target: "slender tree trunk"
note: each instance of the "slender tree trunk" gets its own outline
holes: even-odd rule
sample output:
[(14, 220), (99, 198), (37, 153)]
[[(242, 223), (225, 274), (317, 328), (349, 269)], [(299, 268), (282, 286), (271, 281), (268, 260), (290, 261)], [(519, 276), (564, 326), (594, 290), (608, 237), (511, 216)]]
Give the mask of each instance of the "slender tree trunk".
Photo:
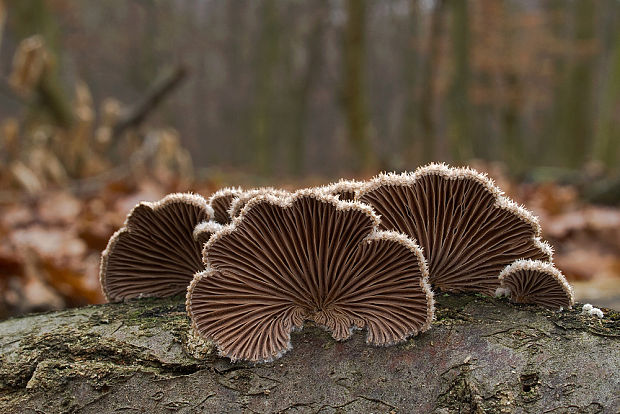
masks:
[(226, 52), (228, 79), (225, 86), (227, 91), (224, 112), (224, 124), (223, 131), (227, 131), (233, 139), (229, 140), (232, 151), (232, 160), (235, 165), (249, 165), (255, 162), (253, 151), (255, 144), (252, 140), (253, 134), (253, 125), (250, 125), (250, 113), (248, 99), (248, 93), (243, 75), (245, 69), (244, 65), (249, 64), (243, 60), (243, 50), (251, 48), (248, 44), (248, 23), (241, 11), (252, 7), (248, 2), (241, 0), (230, 0), (225, 2), (213, 3), (219, 7), (224, 7), (226, 38), (225, 44), (229, 46)]
[[(527, 158), (523, 156), (524, 152), (524, 147), (520, 133), (520, 128), (522, 89), (521, 81), (518, 70), (514, 65), (513, 52), (513, 29), (507, 24), (510, 18), (505, 18), (504, 21), (506, 25), (502, 33), (505, 39), (506, 56), (509, 63), (504, 66), (504, 70), (502, 74), (503, 85), (507, 93), (507, 102), (504, 103), (501, 110), (501, 114), (503, 137), (503, 158), (508, 165), (510, 171), (514, 174), (519, 174), (526, 168), (528, 163)], [(502, 16), (510, 16), (509, 6), (506, 1), (502, 3)]]
[(396, 346), (374, 347), (365, 344), (363, 333), (357, 332), (347, 342), (335, 342), (323, 329), (310, 325), (292, 335), (292, 349), (279, 360), (264, 364), (233, 363), (215, 355), (211, 346), (198, 344), (189, 333), (189, 323), (182, 298), (162, 300), (149, 299), (22, 317), (0, 323), (0, 413), (168, 413), (291, 413), (485, 413), (489, 412), (548, 413), (616, 413), (620, 407), (620, 332), (617, 312), (606, 310), (604, 319), (580, 315), (581, 305), (570, 311), (554, 312), (527, 306), (512, 306), (505, 301), (472, 295), (439, 295), (434, 326), (427, 332)]
[(323, 56), (324, 36), (329, 5), (327, 1), (322, 0), (313, 4), (316, 6), (315, 17), (312, 24), (312, 28), (307, 40), (307, 63), (299, 80), (297, 85), (292, 88), (292, 123), (293, 131), (291, 139), (290, 154), (289, 156), (290, 162), (289, 170), (295, 175), (301, 175), (304, 169), (305, 151), (305, 133), (308, 107), (311, 97), (311, 93), (321, 72), (324, 58)]
[(418, 122), (418, 103), (416, 90), (417, 86), (418, 47), (420, 32), (419, 27), (420, 21), (418, 0), (411, 0), (409, 6), (410, 10), (408, 23), (409, 25), (406, 45), (403, 58), (404, 63), (403, 68), (405, 84), (405, 93), (406, 95), (400, 136), (401, 140), (401, 150), (406, 164), (413, 164), (422, 161), (422, 156), (414, 151), (422, 149), (422, 145), (416, 146)]
[(520, 134), (520, 109), (521, 83), (518, 74), (509, 68), (504, 75), (504, 83), (509, 92), (510, 96), (508, 102), (504, 106), (502, 112), (502, 120), (504, 135), (504, 143), (503, 147), (504, 153), (504, 159), (512, 173), (518, 175), (527, 167), (528, 163), (523, 156), (523, 145)]
[(5, 25), (6, 21), (6, 6), (4, 2), (4, 0), (0, 0), (0, 52), (2, 49), (2, 43), (4, 32)]
[[(569, 66), (567, 57), (560, 53), (555, 53), (552, 60), (553, 74), (552, 104), (545, 125), (543, 135), (547, 143), (543, 149), (545, 164), (554, 165), (558, 165), (565, 154), (560, 150), (565, 143), (564, 131), (560, 131), (564, 104), (567, 98), (566, 94), (568, 79), (567, 73)], [(568, 25), (566, 22), (569, 12), (566, 1), (561, 0), (550, 0), (544, 4), (545, 11), (544, 15), (547, 19), (546, 23), (552, 40), (558, 44), (564, 44), (569, 41), (569, 35), (566, 29)]]
[[(571, 72), (571, 78), (572, 92), (568, 102), (570, 109), (565, 120), (569, 123), (567, 132), (572, 132), (573, 144), (566, 147), (571, 149), (568, 159), (572, 165), (578, 167), (591, 155), (591, 147), (593, 126), (591, 109), (593, 101), (592, 97), (593, 73), (594, 61), (590, 54), (586, 52), (586, 56), (581, 55)], [(589, 0), (579, 0), (576, 7), (576, 36), (577, 44), (584, 48), (593, 48), (596, 4)]]
[(46, 52), (52, 56), (36, 88), (36, 98), (30, 107), (31, 116), (37, 118), (41, 113), (49, 116), (54, 123), (66, 128), (73, 123), (73, 114), (68, 95), (63, 89), (57, 71), (57, 65), (60, 60), (59, 37), (59, 27), (46, 2), (42, 0), (14, 0), (7, 3), (12, 22), (11, 26), (17, 38), (21, 40), (34, 35), (40, 35), (45, 43)]
[[(472, 70), (472, 86), (484, 95), (478, 98), (473, 111), (473, 117), (471, 123), (471, 132), (476, 135), (473, 139), (474, 146), (473, 151), (476, 157), (488, 160), (501, 159), (501, 150), (502, 139), (501, 132), (495, 127), (501, 123), (500, 107), (497, 101), (497, 80), (501, 75), (501, 65), (494, 61), (493, 65), (477, 63), (481, 67), (477, 71)], [(472, 52), (478, 49), (477, 53), (482, 56), (497, 55), (495, 43), (506, 25), (503, 10), (497, 0), (482, 0), (472, 6), (474, 18), (472, 18), (472, 27), (474, 31), (471, 35)]]
[(595, 10), (595, 3), (590, 0), (578, 0), (573, 5), (573, 19), (575, 30), (572, 43), (574, 54), (568, 66), (567, 79), (560, 86), (560, 93), (556, 101), (559, 110), (553, 126), (556, 133), (556, 150), (563, 155), (564, 163), (574, 168), (581, 167), (584, 161), (591, 155), (592, 129), (592, 73), (593, 63), (590, 54), (583, 50), (592, 47), (591, 43), (594, 38)]
[(439, 70), (439, 66), (441, 55), (441, 38), (443, 30), (444, 10), (445, 3), (444, 0), (437, 0), (432, 13), (426, 51), (426, 60), (422, 72), (423, 85), (422, 94), (420, 101), (420, 107), (421, 113), (420, 117), (422, 130), (424, 161), (426, 162), (435, 160), (438, 152), (435, 144), (436, 134), (436, 116), (435, 112), (436, 98), (436, 75)]
[(452, 22), (452, 36), (453, 68), (452, 83), (449, 95), (449, 102), (448, 133), (452, 151), (452, 158), (460, 161), (470, 159), (473, 155), (470, 128), (469, 81), (470, 77), (469, 54), (469, 40), (470, 36), (469, 29), (468, 2), (459, 0), (449, 0), (448, 4), (451, 10)]
[(275, 68), (279, 55), (280, 25), (278, 14), (277, 5), (274, 0), (265, 0), (261, 6), (261, 19), (262, 25), (260, 37), (256, 51), (257, 67), (256, 90), (254, 100), (253, 133), (255, 137), (255, 156), (257, 170), (264, 175), (269, 175), (273, 172), (274, 134), (273, 112), (275, 85)]
[[(606, 166), (612, 168), (617, 167), (618, 158), (620, 150), (620, 127), (617, 119), (614, 119), (614, 114), (617, 114), (620, 109), (620, 25), (616, 24), (615, 43), (615, 48), (610, 59), (609, 68), (603, 86), (601, 94), (602, 96), (597, 124), (596, 145), (596, 158), (604, 162)], [(612, 12), (618, 17), (618, 11), (612, 9)]]
[(355, 152), (353, 162), (353, 168), (357, 171), (370, 168), (374, 161), (369, 139), (369, 123), (365, 83), (365, 44), (366, 6), (365, 0), (346, 0), (347, 21), (344, 34), (343, 55), (343, 100), (349, 141)]

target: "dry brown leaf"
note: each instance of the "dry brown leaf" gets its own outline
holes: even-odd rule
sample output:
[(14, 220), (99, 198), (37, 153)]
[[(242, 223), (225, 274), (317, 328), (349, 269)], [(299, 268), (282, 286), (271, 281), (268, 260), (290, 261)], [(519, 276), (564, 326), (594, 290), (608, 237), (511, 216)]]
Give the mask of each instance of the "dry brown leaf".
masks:
[(74, 223), (81, 212), (83, 203), (71, 194), (65, 191), (56, 191), (48, 195), (43, 202), (39, 203), (37, 211), (40, 218), (43, 222), (50, 224), (67, 224)]
[(620, 275), (620, 258), (614, 254), (600, 252), (600, 249), (584, 248), (582, 249), (572, 249), (568, 251), (556, 254), (555, 258), (555, 262), (558, 268), (562, 270), (568, 279), (573, 280), (590, 280), (598, 278), (613, 277)]

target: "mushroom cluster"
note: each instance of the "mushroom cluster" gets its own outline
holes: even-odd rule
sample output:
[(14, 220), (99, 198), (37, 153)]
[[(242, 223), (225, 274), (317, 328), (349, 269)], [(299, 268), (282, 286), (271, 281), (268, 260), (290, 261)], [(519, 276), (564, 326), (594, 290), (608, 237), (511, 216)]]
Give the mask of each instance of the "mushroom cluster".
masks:
[(204, 239), (195, 239), (193, 235), (194, 229), (198, 224), (213, 218), (213, 210), (202, 196), (191, 194), (172, 194), (157, 202), (153, 203), (145, 202), (139, 203), (129, 214), (123, 227), (112, 236), (102, 254), (100, 270), (100, 280), (103, 292), (108, 301), (118, 301), (131, 298), (152, 296), (163, 297), (185, 292), (195, 273), (203, 269), (201, 254)]
[(233, 222), (212, 236), (203, 251), (206, 270), (196, 275), (187, 292), (187, 308), (196, 330), (218, 344), (221, 354), (236, 360), (266, 361), (278, 357), (290, 348), (290, 334), (308, 319), (327, 328), (336, 340), (348, 339), (354, 329), (367, 329), (367, 342), (376, 345), (394, 344), (429, 328), (433, 315), (433, 302), (424, 257), (415, 242), (401, 233), (378, 230), (379, 220), (370, 207), (357, 202), (344, 202), (315, 190), (302, 190), (286, 197), (263, 194), (251, 199)]
[(536, 218), (529, 211), (506, 198), (489, 178), (469, 168), (452, 168), (439, 164), (432, 164), (411, 174), (382, 174), (369, 181), (357, 193), (358, 200), (372, 206), (381, 217), (381, 228), (402, 232), (417, 240), (424, 250), (429, 266), (431, 284), (438, 289), (449, 292), (472, 291), (492, 295), (500, 285), (499, 274), (506, 266), (519, 259), (551, 261), (552, 253), (550, 246), (539, 239), (541, 230)]
[(290, 192), (273, 188), (252, 189), (226, 188), (216, 192), (207, 200), (195, 194), (173, 194), (156, 203), (141, 203), (131, 211), (123, 227), (112, 237), (102, 256), (100, 281), (109, 302), (148, 296), (170, 296), (185, 292), (187, 310), (195, 334), (216, 344), (221, 354), (233, 360), (271, 361), (291, 349), (290, 333), (309, 321), (326, 328), (337, 341), (349, 338), (354, 330), (365, 329), (367, 344), (393, 345), (430, 328), (434, 311), (433, 290), (447, 292), (475, 292), (491, 295), (507, 295), (515, 303), (535, 304), (553, 309), (569, 308), (573, 303), (572, 289), (560, 271), (552, 265), (552, 248), (540, 238), (540, 227), (534, 214), (507, 198), (489, 177), (468, 168), (454, 168), (441, 164), (430, 164), (411, 173), (381, 174), (368, 181), (340, 181), (326, 186)]

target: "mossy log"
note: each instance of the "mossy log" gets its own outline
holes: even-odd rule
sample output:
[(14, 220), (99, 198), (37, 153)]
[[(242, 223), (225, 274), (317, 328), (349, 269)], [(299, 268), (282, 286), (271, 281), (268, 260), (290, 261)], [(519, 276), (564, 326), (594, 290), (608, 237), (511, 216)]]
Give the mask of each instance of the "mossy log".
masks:
[[(17, 318), (0, 323), (0, 413), (215, 413), (219, 412), (284, 413), (464, 413), (468, 412), (567, 413), (617, 413), (620, 408), (620, 314), (607, 309), (603, 319), (581, 314), (581, 306), (560, 312), (510, 304), (505, 300), (472, 295), (437, 295), (436, 320), (431, 330), (397, 346), (379, 348), (366, 345), (361, 331), (345, 342), (334, 342), (326, 331), (310, 324), (292, 336), (293, 349), (275, 362), (263, 364), (232, 363), (206, 348), (188, 347), (193, 341), (182, 298), (137, 300), (127, 303), (96, 306)], [(203, 359), (192, 357), (202, 349)]]

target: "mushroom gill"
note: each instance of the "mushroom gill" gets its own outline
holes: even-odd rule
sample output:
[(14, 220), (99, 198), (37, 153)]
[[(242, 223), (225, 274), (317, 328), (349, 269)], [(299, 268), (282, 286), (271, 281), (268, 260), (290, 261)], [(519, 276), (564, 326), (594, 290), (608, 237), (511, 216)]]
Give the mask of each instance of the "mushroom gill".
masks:
[(570, 308), (574, 303), (572, 288), (560, 271), (551, 264), (545, 262), (530, 260), (518, 260), (504, 269), (500, 274), (499, 278), (501, 285), (497, 292), (498, 294), (507, 293), (513, 302), (517, 303), (534, 304), (553, 309)]
[(102, 254), (100, 269), (100, 280), (103, 291), (108, 301), (119, 301), (130, 298), (154, 296), (161, 297), (174, 295), (185, 291), (196, 272), (204, 268), (201, 259), (202, 243), (193, 237), (194, 229), (198, 223), (212, 218), (213, 212), (203, 197), (193, 194), (171, 194), (157, 202), (141, 202), (130, 212), (123, 227), (112, 236)]
[(355, 199), (356, 193), (363, 185), (365, 183), (358, 181), (341, 179), (337, 182), (321, 187), (322, 191), (328, 194), (336, 196), (343, 201), (352, 201)]
[(287, 191), (281, 189), (277, 189), (272, 187), (262, 187), (245, 191), (241, 194), (233, 199), (233, 200), (228, 211), (229, 216), (233, 219), (237, 217), (241, 212), (244, 206), (253, 198), (263, 195), (272, 195), (276, 197), (285, 197), (291, 194)]
[(214, 218), (217, 223), (224, 224), (230, 223), (231, 219), (229, 212), (230, 206), (233, 200), (243, 194), (243, 190), (239, 187), (228, 187), (219, 190), (211, 195), (208, 202), (214, 211)]
[(200, 246), (204, 246), (209, 240), (212, 235), (223, 228), (223, 225), (215, 221), (211, 220), (212, 221), (205, 221), (198, 223), (195, 227), (193, 232), (193, 236), (194, 240), (200, 244)]
[(395, 232), (378, 230), (378, 219), (369, 207), (357, 202), (343, 202), (318, 190), (301, 190), (290, 196), (280, 197), (264, 194), (249, 200), (238, 218), (211, 237), (204, 250), (204, 260), (208, 269), (197, 274), (188, 289), (187, 308), (194, 329), (203, 337), (216, 342), (221, 354), (234, 360), (267, 361), (277, 358), (290, 348), (291, 331), (302, 327), (305, 320), (310, 320), (327, 328), (336, 340), (348, 339), (354, 329), (367, 329), (367, 343), (378, 345), (394, 344), (429, 328), (433, 315), (433, 296), (428, 285), (425, 261), (418, 246), (406, 236)]
[(540, 240), (540, 229), (537, 219), (532, 213), (505, 197), (488, 177), (468, 168), (452, 168), (442, 164), (432, 164), (419, 168), (415, 173), (395, 174), (382, 174), (372, 179), (358, 192), (357, 200), (371, 205), (380, 216), (382, 228), (402, 232), (417, 240), (423, 250), (428, 262), (431, 285), (444, 291), (473, 291), (492, 295), (499, 286), (498, 273), (508, 265), (518, 259), (551, 260), (552, 251), (549, 245)]

